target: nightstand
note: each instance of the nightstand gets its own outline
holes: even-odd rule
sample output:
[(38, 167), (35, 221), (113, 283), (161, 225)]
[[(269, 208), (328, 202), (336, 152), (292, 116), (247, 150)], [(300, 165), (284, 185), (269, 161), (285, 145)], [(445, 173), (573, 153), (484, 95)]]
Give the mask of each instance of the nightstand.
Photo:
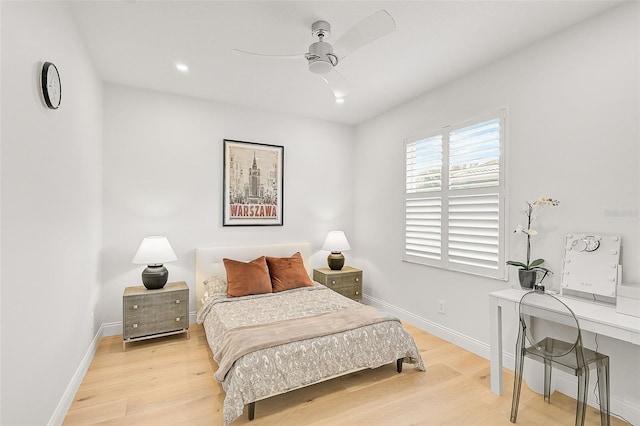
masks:
[(153, 338), (182, 333), (186, 333), (187, 340), (189, 336), (189, 288), (185, 282), (167, 283), (162, 289), (147, 290), (144, 286), (129, 287), (125, 288), (123, 296), (123, 351), (126, 351), (126, 343)]
[(345, 266), (340, 270), (332, 270), (328, 268), (317, 268), (313, 270), (313, 279), (318, 282), (326, 286), (336, 292), (354, 300), (360, 301), (362, 298), (362, 271), (356, 268)]

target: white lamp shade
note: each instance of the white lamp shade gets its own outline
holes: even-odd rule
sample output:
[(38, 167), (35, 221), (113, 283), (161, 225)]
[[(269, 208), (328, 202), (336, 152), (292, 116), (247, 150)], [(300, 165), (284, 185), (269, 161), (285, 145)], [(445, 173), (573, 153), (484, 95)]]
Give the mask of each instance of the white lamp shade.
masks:
[(163, 236), (151, 236), (149, 237), (145, 237), (137, 251), (132, 261), (135, 264), (157, 265), (169, 262), (176, 261), (177, 257), (167, 238)]
[(350, 250), (350, 246), (345, 234), (343, 231), (330, 231), (328, 234), (322, 247), (322, 250), (327, 250), (333, 252), (340, 252)]

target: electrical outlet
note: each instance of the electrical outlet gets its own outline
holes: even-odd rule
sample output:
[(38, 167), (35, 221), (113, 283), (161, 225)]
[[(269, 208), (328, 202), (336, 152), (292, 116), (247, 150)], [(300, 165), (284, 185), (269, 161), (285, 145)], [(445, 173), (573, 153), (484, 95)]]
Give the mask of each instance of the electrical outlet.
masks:
[(438, 311), (440, 314), (444, 314), (446, 313), (445, 308), (445, 302), (442, 300), (438, 300)]

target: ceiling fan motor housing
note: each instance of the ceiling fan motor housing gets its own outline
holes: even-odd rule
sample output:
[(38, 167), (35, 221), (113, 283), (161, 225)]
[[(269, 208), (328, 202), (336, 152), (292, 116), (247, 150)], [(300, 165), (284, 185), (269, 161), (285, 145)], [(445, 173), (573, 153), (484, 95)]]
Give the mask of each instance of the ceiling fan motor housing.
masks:
[(331, 32), (331, 27), (329, 23), (325, 21), (317, 21), (312, 24), (312, 35), (319, 38), (319, 41), (314, 43), (309, 46), (309, 51), (306, 56), (308, 60), (308, 65), (311, 72), (318, 74), (328, 74), (338, 62), (338, 58), (333, 53), (333, 48), (329, 43), (323, 42), (324, 37), (329, 37)]
[(324, 42), (320, 41), (314, 43), (309, 46), (309, 53), (307, 54), (309, 70), (314, 73), (319, 74), (325, 74), (331, 71), (335, 65), (337, 65), (338, 61), (337, 57), (333, 53), (333, 49), (331, 45)]
[(329, 23), (325, 21), (317, 21), (312, 24), (312, 35), (315, 37), (329, 37), (331, 33), (331, 27)]

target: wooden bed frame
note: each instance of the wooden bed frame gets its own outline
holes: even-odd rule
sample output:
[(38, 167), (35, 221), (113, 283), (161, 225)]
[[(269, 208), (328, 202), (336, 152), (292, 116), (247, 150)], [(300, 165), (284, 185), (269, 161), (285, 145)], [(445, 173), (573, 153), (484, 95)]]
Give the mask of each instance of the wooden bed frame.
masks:
[[(195, 270), (196, 278), (196, 309), (199, 310), (202, 304), (202, 298), (206, 290), (204, 285), (204, 281), (213, 276), (226, 276), (226, 272), (222, 258), (228, 258), (241, 261), (250, 261), (260, 256), (289, 257), (297, 252), (301, 253), (307, 271), (311, 276), (310, 258), (312, 253), (310, 243), (301, 242), (299, 243), (289, 243), (265, 245), (238, 246), (222, 247), (209, 247), (196, 249), (196, 266)], [(248, 419), (253, 420), (255, 416), (255, 401), (248, 404)], [(402, 373), (403, 359), (397, 359), (396, 364), (397, 372)]]

